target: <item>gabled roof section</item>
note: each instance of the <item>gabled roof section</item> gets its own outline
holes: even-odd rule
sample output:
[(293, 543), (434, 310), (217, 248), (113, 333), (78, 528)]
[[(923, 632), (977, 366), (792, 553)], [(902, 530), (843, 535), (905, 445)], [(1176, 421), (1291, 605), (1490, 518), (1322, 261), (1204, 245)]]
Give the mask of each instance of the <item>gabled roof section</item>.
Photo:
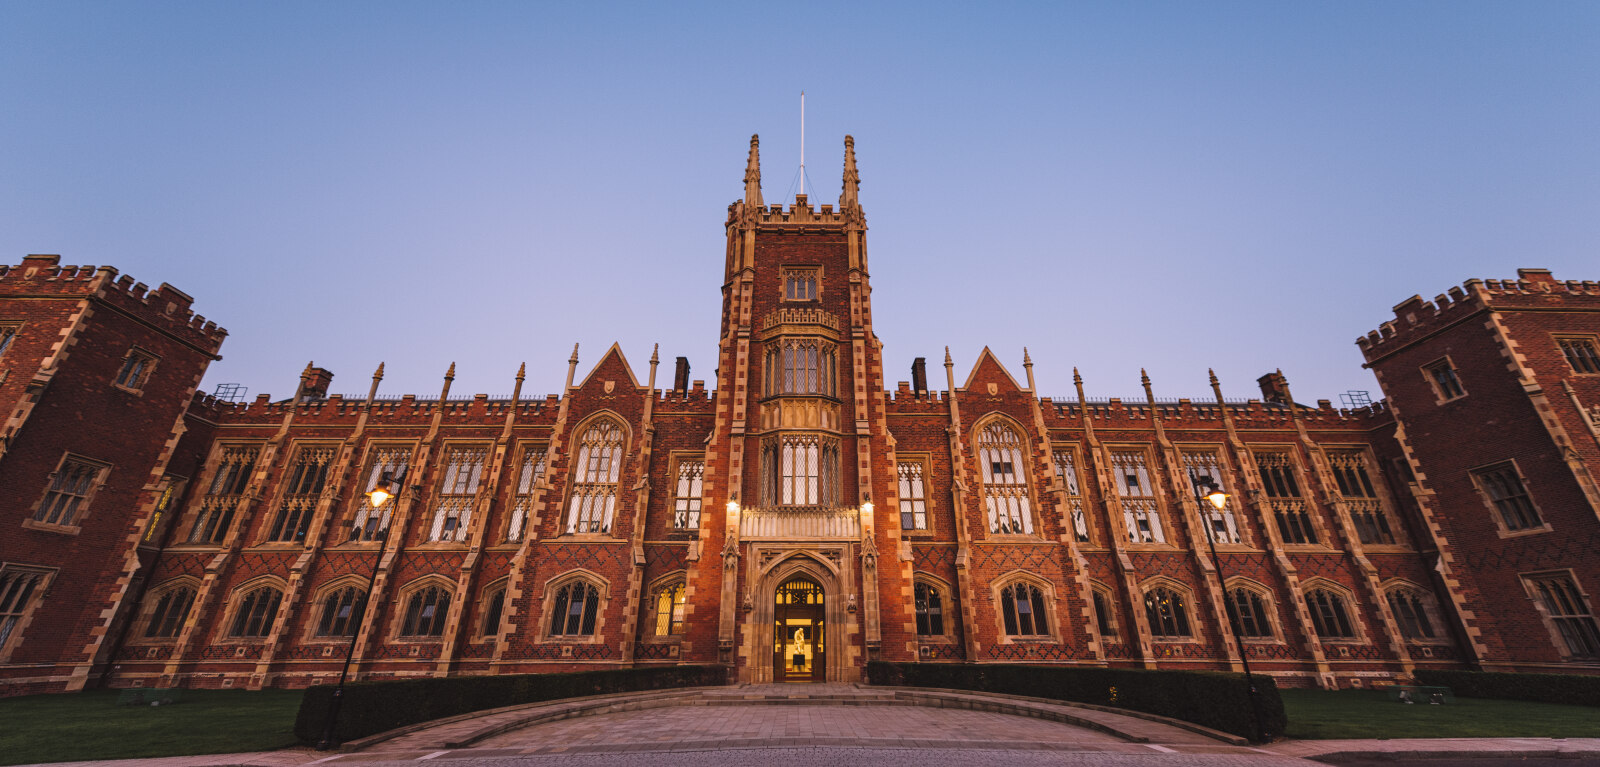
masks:
[(619, 344), (614, 342), (603, 355), (591, 371), (575, 388), (580, 389), (587, 387), (591, 381), (602, 380), (615, 380), (624, 376), (634, 389), (638, 389), (640, 385), (624, 355)]
[(1008, 384), (1011, 390), (1019, 392), (1024, 390), (986, 345), (979, 356), (962, 388), (963, 392), (973, 390), (975, 384), (997, 383), (1003, 391)]

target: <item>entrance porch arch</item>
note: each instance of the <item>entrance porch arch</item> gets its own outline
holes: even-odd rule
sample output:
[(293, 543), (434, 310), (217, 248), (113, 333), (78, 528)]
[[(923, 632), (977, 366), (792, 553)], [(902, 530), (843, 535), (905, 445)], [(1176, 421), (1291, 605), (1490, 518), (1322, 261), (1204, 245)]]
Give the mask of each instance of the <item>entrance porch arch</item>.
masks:
[[(849, 633), (848, 597), (841, 585), (842, 573), (828, 558), (804, 551), (798, 551), (773, 562), (759, 573), (751, 593), (751, 609), (746, 629), (749, 640), (748, 666), (751, 682), (812, 681), (848, 681), (851, 677), (846, 649)], [(803, 605), (792, 602), (796, 592), (792, 587), (786, 594), (791, 597), (790, 603), (781, 609), (777, 603), (781, 590), (790, 583), (814, 585), (821, 603), (807, 596)], [(803, 673), (792, 673), (797, 650), (805, 659)], [(785, 636), (780, 639), (776, 630), (779, 619), (786, 620)], [(797, 629), (803, 633), (798, 642), (794, 634)]]

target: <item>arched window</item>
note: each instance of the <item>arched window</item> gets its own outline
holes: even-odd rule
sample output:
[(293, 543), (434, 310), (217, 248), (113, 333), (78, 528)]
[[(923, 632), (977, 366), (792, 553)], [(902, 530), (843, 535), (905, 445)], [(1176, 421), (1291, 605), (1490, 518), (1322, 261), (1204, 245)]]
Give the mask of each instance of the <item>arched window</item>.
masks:
[(611, 420), (603, 418), (592, 423), (582, 434), (572, 467), (573, 487), (570, 498), (567, 533), (609, 533), (612, 528), (617, 497), (625, 436), (622, 428)]
[(1181, 592), (1165, 586), (1158, 586), (1147, 591), (1145, 595), (1145, 604), (1147, 620), (1153, 635), (1159, 638), (1187, 638), (1192, 635), (1187, 614), (1186, 600)]
[(260, 586), (246, 593), (240, 602), (229, 632), (230, 636), (240, 638), (258, 638), (267, 636), (271, 632), (283, 594), (282, 591), (272, 586)]
[(785, 339), (768, 345), (766, 360), (766, 392), (769, 396), (787, 394), (835, 396), (835, 351), (833, 345), (813, 339)]
[(982, 475), (988, 514), (989, 532), (1001, 534), (1032, 534), (1034, 529), (1031, 511), (1028, 478), (1024, 461), (1023, 441), (1015, 430), (1005, 422), (996, 420), (983, 427), (979, 434), (978, 445), (978, 459)]
[(354, 635), (356, 626), (359, 622), (359, 616), (364, 609), (365, 593), (357, 587), (352, 585), (327, 592), (321, 601), (321, 612), (315, 635), (319, 637), (346, 637)]
[(1039, 636), (1049, 634), (1045, 600), (1040, 589), (1030, 584), (1018, 583), (1005, 587), (1001, 592), (1001, 602), (1005, 631), (1008, 636)]
[(1113, 639), (1118, 636), (1116, 616), (1113, 606), (1114, 602), (1107, 592), (1099, 588), (1093, 588), (1091, 592), (1097, 628), (1102, 638)]
[(836, 439), (814, 434), (786, 434), (767, 438), (762, 444), (763, 504), (770, 506), (827, 506), (837, 504), (839, 496), (839, 446)]
[(1387, 600), (1398, 624), (1402, 636), (1408, 639), (1435, 639), (1437, 635), (1427, 610), (1424, 595), (1417, 589), (1401, 586), (1391, 589), (1387, 594)]
[(479, 627), (479, 636), (490, 638), (498, 635), (503, 614), (506, 595), (506, 587), (504, 581), (497, 584), (492, 584), (486, 591), (485, 605)]
[(926, 582), (917, 582), (914, 589), (915, 613), (918, 636), (942, 636), (946, 634), (944, 623), (944, 601), (940, 589)]
[(1305, 593), (1305, 600), (1318, 636), (1324, 639), (1356, 639), (1356, 633), (1350, 620), (1342, 596), (1328, 589), (1315, 589)]
[(1240, 586), (1235, 586), (1228, 589), (1225, 599), (1226, 608), (1230, 624), (1236, 636), (1242, 638), (1270, 638), (1275, 636), (1268, 609), (1270, 598), (1266, 598), (1258, 591)]
[(180, 632), (197, 592), (188, 586), (179, 586), (165, 591), (158, 597), (144, 632), (144, 638), (173, 638)]
[(684, 582), (678, 581), (657, 588), (653, 596), (655, 615), (655, 635), (660, 636), (675, 636), (683, 634), (686, 602), (686, 591)]
[(592, 584), (581, 580), (566, 584), (557, 591), (553, 603), (550, 634), (554, 636), (585, 637), (594, 635), (599, 606), (599, 589)]
[(413, 592), (408, 600), (400, 635), (410, 637), (435, 637), (442, 636), (450, 605), (451, 593), (445, 589), (438, 586), (428, 586)]

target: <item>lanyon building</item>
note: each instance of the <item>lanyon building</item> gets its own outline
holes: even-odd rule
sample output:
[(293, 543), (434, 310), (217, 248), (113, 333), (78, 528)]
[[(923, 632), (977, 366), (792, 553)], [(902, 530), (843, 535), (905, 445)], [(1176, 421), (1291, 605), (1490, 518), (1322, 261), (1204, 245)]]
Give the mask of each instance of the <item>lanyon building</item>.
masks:
[[(585, 368), (574, 349), (561, 395), (523, 398), (521, 369), (511, 399), (458, 395), (447, 372), (437, 394), (377, 397), (381, 365), (364, 397), (328, 394), (332, 373), (309, 365), (293, 398), (234, 403), (196, 391), (227, 332), (191, 311), (192, 298), (167, 284), (153, 290), (108, 267), (64, 266), (52, 255), (0, 267), (0, 694), (97, 686), (298, 687), (332, 681), (353, 638), (359, 678), (516, 673), (680, 663), (725, 663), (744, 681), (857, 680), (868, 659), (1202, 669), (1254, 668), (1287, 685), (1355, 686), (1404, 677), (1421, 667), (1600, 673), (1600, 638), (1592, 595), (1600, 586), (1600, 286), (1524, 268), (1514, 280), (1470, 280), (1429, 302), (1414, 296), (1358, 343), (1386, 398), (1359, 410), (1297, 404), (1281, 373), (1261, 377), (1259, 399), (1225, 400), (1218, 384), (1192, 398), (1158, 400), (1147, 378), (1141, 399), (1085, 399), (1081, 381), (1055, 382), (1065, 396), (1041, 396), (1028, 356), (1008, 364), (987, 351), (930, 379), (920, 357), (906, 380), (888, 389), (873, 321), (871, 272), (853, 141), (846, 137), (842, 191), (836, 204), (765, 205), (753, 138), (741, 198), (728, 208), (717, 378), (709, 389), (679, 356), (668, 381), (655, 351), (641, 370), (614, 346)], [(385, 473), (401, 478), (402, 493), (376, 509), (365, 495)], [(1197, 479), (1231, 495), (1222, 510), (1195, 500)]]

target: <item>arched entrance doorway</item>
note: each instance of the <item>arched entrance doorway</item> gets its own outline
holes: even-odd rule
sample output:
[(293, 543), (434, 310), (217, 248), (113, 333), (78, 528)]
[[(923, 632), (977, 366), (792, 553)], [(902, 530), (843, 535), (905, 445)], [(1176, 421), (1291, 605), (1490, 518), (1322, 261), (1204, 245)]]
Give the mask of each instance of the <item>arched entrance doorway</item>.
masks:
[(775, 590), (773, 680), (777, 682), (821, 682), (826, 680), (826, 653), (824, 594), (822, 587), (809, 577), (795, 576), (786, 581)]

